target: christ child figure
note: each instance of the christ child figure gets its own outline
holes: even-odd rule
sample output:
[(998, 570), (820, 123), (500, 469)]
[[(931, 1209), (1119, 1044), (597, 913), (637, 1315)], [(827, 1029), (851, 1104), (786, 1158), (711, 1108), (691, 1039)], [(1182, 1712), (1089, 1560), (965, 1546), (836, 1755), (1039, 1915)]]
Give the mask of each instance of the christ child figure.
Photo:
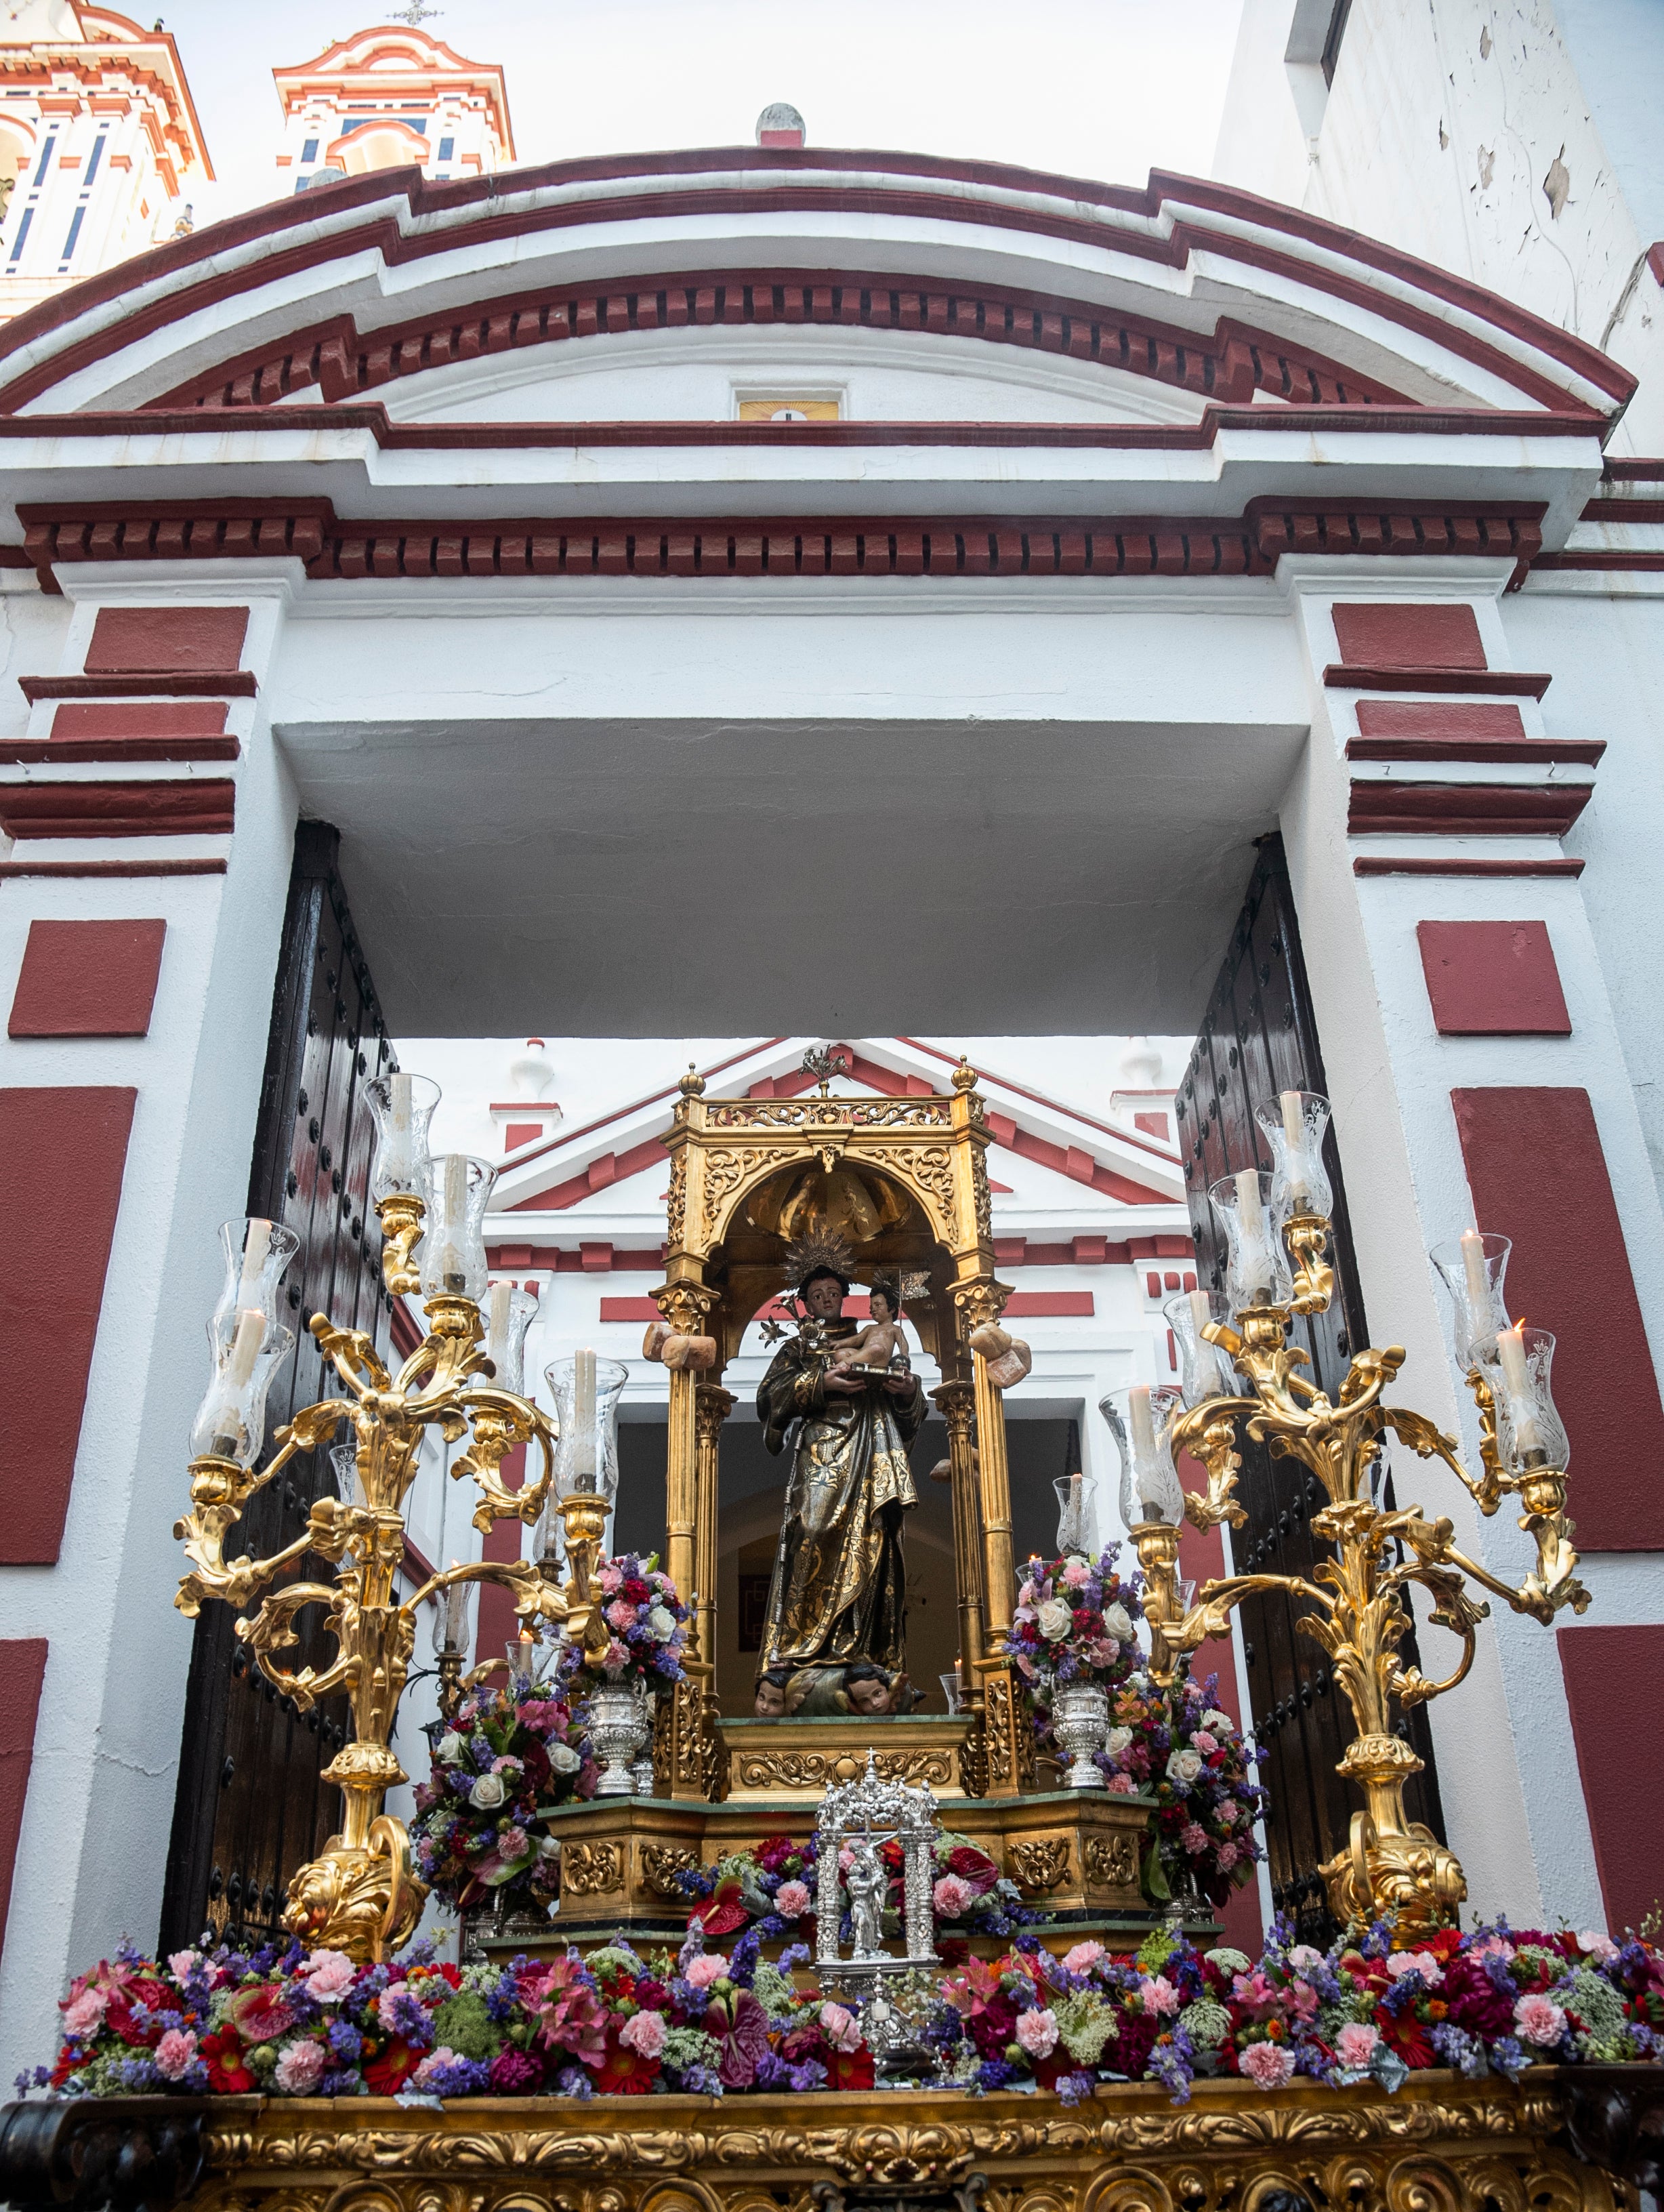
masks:
[(831, 1371), (842, 1373), (855, 1368), (888, 1371), (898, 1365), (905, 1369), (909, 1357), (905, 1333), (901, 1324), (899, 1297), (894, 1286), (882, 1277), (871, 1286), (871, 1320), (853, 1340), (841, 1347)]

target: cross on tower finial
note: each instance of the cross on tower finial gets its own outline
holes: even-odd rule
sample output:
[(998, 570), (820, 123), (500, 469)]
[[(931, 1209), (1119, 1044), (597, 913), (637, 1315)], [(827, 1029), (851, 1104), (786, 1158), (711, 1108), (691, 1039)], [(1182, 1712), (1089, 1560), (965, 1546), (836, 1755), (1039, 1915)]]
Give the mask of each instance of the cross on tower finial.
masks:
[(402, 9), (392, 14), (389, 20), (405, 24), (411, 27), (419, 27), (422, 22), (440, 14), (443, 10), (425, 6), (422, 0), (408, 0), (408, 4)]

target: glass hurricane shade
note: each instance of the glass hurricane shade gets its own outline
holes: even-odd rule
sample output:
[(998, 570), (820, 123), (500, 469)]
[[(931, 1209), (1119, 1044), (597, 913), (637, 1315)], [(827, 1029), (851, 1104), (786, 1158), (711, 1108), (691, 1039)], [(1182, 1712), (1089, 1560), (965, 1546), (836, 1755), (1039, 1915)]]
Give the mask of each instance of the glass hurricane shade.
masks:
[(1120, 1510), (1125, 1527), (1158, 1522), (1176, 1527), (1183, 1516), (1183, 1491), (1172, 1456), (1167, 1430), (1171, 1415), (1182, 1403), (1181, 1393), (1170, 1386), (1133, 1385), (1114, 1392), (1100, 1401), (1100, 1410), (1110, 1429), (1120, 1462)]
[(294, 1335), (276, 1316), (281, 1276), (299, 1248), (299, 1237), (284, 1225), (260, 1218), (242, 1218), (223, 1224), (220, 1234), (225, 1264), (224, 1286), (207, 1326), (211, 1355), (210, 1380), (192, 1425), (190, 1446), (192, 1456), (218, 1456), (250, 1468), (258, 1455), (264, 1437), (266, 1397), (278, 1366), (293, 1346)]
[(420, 1075), (396, 1073), (370, 1079), (363, 1087), (375, 1127), (377, 1141), (370, 1186), (372, 1197), (379, 1200), (398, 1194), (415, 1194), (427, 1199), (429, 1122), (442, 1094), (437, 1083)]
[(1200, 1329), (1209, 1322), (1229, 1323), (1232, 1316), (1224, 1293), (1197, 1290), (1175, 1296), (1162, 1310), (1180, 1348), (1182, 1395), (1187, 1407), (1193, 1408), (1211, 1399), (1243, 1395), (1244, 1386), (1228, 1352), (1203, 1336)]
[(1092, 1502), (1096, 1488), (1096, 1481), (1079, 1474), (1054, 1478), (1054, 1487), (1058, 1498), (1059, 1514), (1055, 1539), (1057, 1553), (1090, 1554), (1095, 1552), (1096, 1522)]
[(948, 1713), (956, 1715), (961, 1711), (963, 1691), (957, 1667), (954, 1670), (941, 1674), (938, 1678), (944, 1692)]
[[(471, 1579), (450, 1584), (439, 1593), (433, 1610), (432, 1644), (436, 1656), (465, 1655), (472, 1649), (478, 1583)], [(463, 1563), (452, 1560), (452, 1568)]]
[(1476, 1347), (1511, 1326), (1504, 1294), (1504, 1280), (1512, 1241), (1505, 1237), (1469, 1229), (1457, 1241), (1431, 1249), (1430, 1255), (1451, 1296), (1454, 1310), (1454, 1345), (1457, 1359), (1465, 1370), (1472, 1370), (1476, 1363)]
[(485, 1352), (495, 1365), (496, 1386), (517, 1395), (522, 1393), (524, 1378), (524, 1343), (529, 1326), (539, 1307), (537, 1297), (507, 1282), (492, 1282), (482, 1304), (482, 1319), (486, 1329)]
[(445, 1296), (462, 1296), (477, 1303), (484, 1297), (489, 1281), (483, 1233), (485, 1213), (496, 1178), (496, 1170), (483, 1160), (459, 1153), (434, 1157), (428, 1164), (428, 1212), (419, 1250), (421, 1291), (425, 1301)]
[(1266, 1139), (1272, 1156), (1271, 1210), (1277, 1226), (1297, 1216), (1329, 1218), (1333, 1205), (1333, 1192), (1322, 1163), (1322, 1147), (1331, 1114), (1329, 1100), (1318, 1094), (1288, 1089), (1255, 1109), (1255, 1118)]
[(544, 1369), (544, 1381), (555, 1405), (557, 1429), (554, 1486), (559, 1498), (594, 1492), (610, 1503), (616, 1497), (618, 1478), (616, 1427), (619, 1404), (629, 1376), (628, 1368), (586, 1348), (551, 1364)]
[(1249, 1310), (1285, 1304), (1293, 1293), (1290, 1264), (1272, 1206), (1273, 1176), (1266, 1170), (1247, 1170), (1220, 1179), (1211, 1186), (1208, 1195), (1227, 1237), (1228, 1255), (1224, 1293), (1232, 1318)]
[(1497, 1452), (1506, 1473), (1518, 1478), (1545, 1471), (1564, 1471), (1569, 1463), (1569, 1441), (1552, 1395), (1551, 1372), (1556, 1339), (1548, 1331), (1516, 1325), (1473, 1344), (1471, 1356), (1490, 1389), (1495, 1404)]

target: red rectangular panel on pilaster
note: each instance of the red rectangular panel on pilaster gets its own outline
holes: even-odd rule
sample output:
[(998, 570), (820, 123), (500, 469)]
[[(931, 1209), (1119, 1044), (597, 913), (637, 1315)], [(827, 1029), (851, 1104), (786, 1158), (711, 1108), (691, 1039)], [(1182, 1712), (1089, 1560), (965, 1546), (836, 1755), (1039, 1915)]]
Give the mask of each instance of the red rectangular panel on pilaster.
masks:
[(1664, 1745), (1656, 1730), (1636, 1727), (1637, 1716), (1655, 1712), (1664, 1692), (1664, 1626), (1570, 1626), (1556, 1634), (1608, 1929), (1616, 1934), (1638, 1926), (1664, 1891), (1658, 1856), (1658, 1838), (1664, 1831)]
[(12, 1038), (102, 1037), (145, 1036), (149, 1030), (167, 926), (161, 918), (124, 920), (34, 920), (31, 924), (9, 1020), (9, 1034)]
[(1547, 927), (1540, 919), (1518, 921), (1423, 920), (1417, 927), (1418, 945), (1436, 1030), (1443, 1036), (1570, 1036), (1572, 1028)]
[(112, 606), (99, 609), (84, 665), (88, 673), (220, 672), (238, 669), (250, 617), (247, 607)]
[(1570, 1508), (1580, 1550), (1625, 1552), (1664, 1549), (1664, 1491), (1655, 1471), (1664, 1462), (1664, 1416), (1649, 1344), (1590, 1100), (1582, 1088), (1541, 1086), (1457, 1090), (1451, 1093), (1478, 1228), (1510, 1237), (1515, 1243), (1505, 1285), (1510, 1313), (1556, 1334), (1553, 1391), (1571, 1443)]
[(37, 1715), (48, 1649), (46, 1638), (0, 1641), (0, 1946), (3, 1949), (17, 1850), (31, 1771)]
[(1421, 604), (1391, 602), (1366, 605), (1339, 602), (1332, 610), (1339, 644), (1344, 663), (1398, 669), (1431, 667), (1484, 669), (1487, 663), (1473, 609), (1466, 602)]
[(0, 1089), (0, 1565), (52, 1564), (58, 1559), (69, 1502), (137, 1093), (130, 1086)]

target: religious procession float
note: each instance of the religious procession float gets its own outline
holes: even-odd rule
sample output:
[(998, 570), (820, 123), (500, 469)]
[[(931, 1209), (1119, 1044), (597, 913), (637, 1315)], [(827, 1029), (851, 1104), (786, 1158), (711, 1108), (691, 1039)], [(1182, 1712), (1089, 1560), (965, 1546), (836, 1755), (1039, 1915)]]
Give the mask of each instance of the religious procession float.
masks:
[[(1401, 1717), (1462, 1681), (1491, 1599), (1542, 1625), (1586, 1605), (1567, 1515), (1566, 1441), (1548, 1387), (1552, 1340), (1505, 1310), (1505, 1239), (1473, 1233), (1442, 1260), (1484, 1443), (1477, 1478), (1430, 1420), (1389, 1400), (1403, 1352), (1360, 1348), (1333, 1399), (1308, 1376), (1293, 1328), (1332, 1298), (1326, 1101), (1284, 1091), (1260, 1116), (1271, 1162), (1213, 1188), (1230, 1257), (1224, 1285), (1174, 1301), (1183, 1382), (1108, 1399), (1132, 1554), (1098, 1546), (1078, 1484), (1065, 1483), (1054, 1555), (1015, 1559), (1002, 1395), (1029, 1370), (1028, 1348), (1002, 1326), (976, 1073), (962, 1062), (944, 1097), (830, 1096), (710, 1100), (690, 1073), (672, 1118), (667, 1264), (643, 1353), (669, 1375), (665, 1560), (607, 1553), (622, 1372), (582, 1351), (552, 1371), (553, 1414), (524, 1392), (516, 1295), (490, 1290), (481, 1229), (490, 1170), (427, 1151), (434, 1086), (398, 1073), (373, 1085), (386, 1287), (422, 1302), (428, 1334), (395, 1374), (369, 1335), (310, 1320), (338, 1389), (265, 1438), (264, 1398), (292, 1340), (278, 1314), (290, 1234), (264, 1219), (229, 1224), (212, 1376), (192, 1436), (179, 1607), (229, 1604), (252, 1662), (302, 1711), (344, 1693), (351, 1732), (326, 1772), (344, 1801), (340, 1831), (289, 1882), (282, 1942), (92, 1960), (62, 1998), (62, 2033), (0, 2123), (0, 2182), (17, 2205), (159, 2206), (185, 2197), (232, 2212), (744, 2212), (952, 2203), (1052, 2212), (1284, 2212), (1382, 2205), (1395, 2212), (1605, 2212), (1656, 2187), (1664, 2104), (1664, 1956), (1643, 1930), (1512, 1928), (1469, 1913), (1461, 1866), (1404, 1803), (1418, 1761)], [(1327, 1945), (1279, 1921), (1254, 1955), (1221, 1942), (1215, 1910), (1254, 1874), (1260, 1801), (1252, 1750), (1191, 1657), (1258, 1590), (1294, 1597), (1355, 1721), (1341, 1770), (1360, 1792), (1348, 1843), (1325, 1867)], [(721, 1713), (714, 1687), (719, 1437), (735, 1401), (720, 1378), (756, 1316), (774, 1309), (757, 1413), (787, 1476), (750, 1713)], [(906, 1676), (903, 1530), (927, 1395), (912, 1369), (903, 1315), (938, 1368), (953, 1518), (958, 1653), (950, 1713), (919, 1714)], [(1246, 1440), (1307, 1470), (1324, 1556), (1312, 1581), (1248, 1571), (1190, 1586), (1178, 1572), (1181, 1530), (1231, 1525)], [(450, 1470), (477, 1492), (477, 1522), (534, 1526), (533, 1557), (455, 1565), (399, 1598), (405, 1502), (428, 1432), (465, 1445)], [(1487, 1515), (1512, 1500), (1537, 1557), (1517, 1588), (1496, 1578), (1384, 1481), (1387, 1437), (1448, 1466)], [(384, 1803), (408, 1778), (391, 1744), (422, 1605), (441, 1616), (441, 1710), (410, 1830)], [(258, 1560), (234, 1549), (247, 1501), (297, 1455), (335, 1451), (340, 1479), (295, 1544)], [(507, 1589), (520, 1632), (501, 1656), (469, 1666), (462, 1628), (470, 1583)], [(1413, 1658), (1411, 1588), (1460, 1650), (1443, 1680)], [(324, 1669), (285, 1663), (304, 1609), (321, 1608), (337, 1652)], [(457, 1937), (416, 1936), (433, 1899)], [(870, 1322), (844, 1317), (855, 1285), (870, 1288)]]

